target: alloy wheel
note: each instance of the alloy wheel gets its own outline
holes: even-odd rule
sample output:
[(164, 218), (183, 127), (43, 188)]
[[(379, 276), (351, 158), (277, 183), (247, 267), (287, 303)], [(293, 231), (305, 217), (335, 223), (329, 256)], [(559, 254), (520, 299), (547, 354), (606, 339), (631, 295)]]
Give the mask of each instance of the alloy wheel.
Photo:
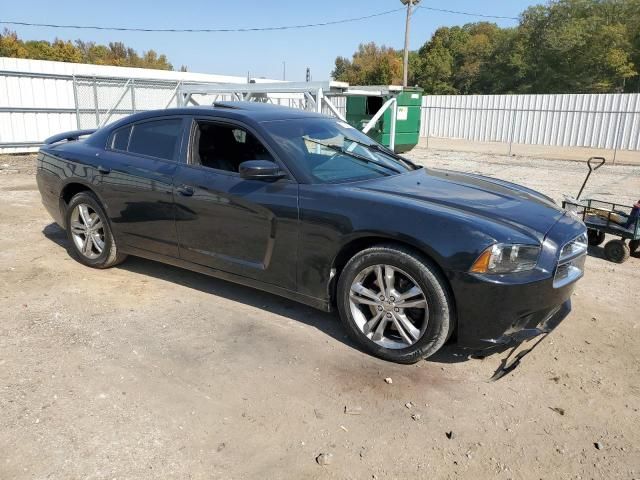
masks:
[(70, 227), (74, 243), (78, 251), (85, 257), (89, 259), (97, 259), (102, 253), (105, 246), (105, 238), (104, 223), (98, 214), (90, 205), (81, 203), (75, 206), (70, 217)]
[(398, 268), (390, 265), (374, 265), (364, 269), (356, 275), (352, 283), (349, 294), (349, 301), (351, 313), (360, 331), (368, 338), (377, 344), (385, 348), (396, 349), (405, 348), (412, 345), (421, 338), (427, 327), (429, 312), (427, 301), (424, 293), (418, 284), (410, 275)]

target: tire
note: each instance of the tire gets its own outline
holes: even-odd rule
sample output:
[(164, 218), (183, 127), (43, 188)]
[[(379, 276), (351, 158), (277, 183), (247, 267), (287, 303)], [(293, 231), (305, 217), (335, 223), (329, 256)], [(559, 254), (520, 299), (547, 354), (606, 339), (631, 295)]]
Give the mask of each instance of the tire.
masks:
[(596, 246), (601, 245), (604, 241), (606, 236), (604, 232), (594, 229), (588, 229), (588, 241), (589, 245)]
[(628, 245), (629, 247), (630, 253), (631, 255), (635, 255), (636, 253), (640, 253), (640, 239), (636, 240), (631, 240)]
[(622, 240), (611, 240), (605, 244), (604, 250), (606, 258), (611, 261), (617, 263), (623, 263), (629, 258), (630, 254), (630, 250), (628, 245)]
[[(77, 194), (70, 200), (65, 213), (66, 234), (70, 244), (69, 253), (79, 262), (89, 267), (102, 269), (112, 267), (125, 260), (126, 255), (118, 252), (116, 242), (113, 236), (108, 218), (97, 197), (91, 191), (84, 191)], [(90, 245), (87, 245), (87, 240), (90, 236)]]
[[(397, 363), (410, 364), (433, 355), (441, 348), (452, 334), (455, 322), (452, 297), (446, 282), (437, 268), (429, 261), (406, 247), (391, 245), (380, 245), (359, 252), (347, 263), (340, 275), (337, 287), (337, 302), (340, 318), (349, 336), (366, 351), (377, 357)], [(384, 290), (379, 287), (379, 277), (384, 285)], [(403, 303), (412, 307), (402, 307)]]

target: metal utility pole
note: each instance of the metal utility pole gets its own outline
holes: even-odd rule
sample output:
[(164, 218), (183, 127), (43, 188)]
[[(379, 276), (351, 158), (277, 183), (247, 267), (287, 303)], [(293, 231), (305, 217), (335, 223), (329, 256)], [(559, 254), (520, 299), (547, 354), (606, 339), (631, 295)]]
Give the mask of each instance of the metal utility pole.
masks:
[(282, 76), (283, 76), (282, 80), (286, 80), (286, 62), (284, 61), (282, 62), (283, 66), (283, 72)]
[(410, 23), (411, 18), (412, 14), (413, 6), (418, 4), (421, 0), (400, 0), (402, 4), (406, 5), (407, 9), (405, 29), (404, 51), (403, 64), (403, 86), (406, 87), (408, 82), (408, 67), (409, 45)]

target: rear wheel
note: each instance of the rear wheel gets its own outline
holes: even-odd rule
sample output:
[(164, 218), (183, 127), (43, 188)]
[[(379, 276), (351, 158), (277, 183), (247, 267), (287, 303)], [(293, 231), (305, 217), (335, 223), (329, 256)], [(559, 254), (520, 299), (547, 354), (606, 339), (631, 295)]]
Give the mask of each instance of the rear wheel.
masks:
[(635, 255), (636, 253), (640, 253), (640, 239), (636, 239), (638, 240), (631, 240), (629, 243), (629, 249), (631, 254)]
[(70, 201), (66, 213), (67, 236), (71, 244), (71, 253), (77, 260), (85, 265), (95, 268), (108, 268), (121, 263), (127, 256), (119, 253), (116, 243), (111, 231), (107, 216), (95, 195), (87, 191), (76, 194)]
[(596, 246), (600, 245), (604, 242), (605, 238), (605, 233), (601, 231), (594, 229), (588, 229), (588, 241), (589, 245)]
[(611, 240), (605, 244), (604, 250), (606, 258), (611, 261), (617, 263), (623, 263), (629, 258), (630, 254), (630, 249), (628, 245), (622, 240)]
[(341, 274), (338, 284), (338, 307), (341, 320), (350, 336), (367, 351), (380, 358), (400, 363), (414, 363), (433, 354), (441, 348), (452, 332), (454, 321), (451, 302), (445, 281), (439, 272), (432, 264), (410, 250), (400, 247), (383, 245), (361, 251), (348, 262)]

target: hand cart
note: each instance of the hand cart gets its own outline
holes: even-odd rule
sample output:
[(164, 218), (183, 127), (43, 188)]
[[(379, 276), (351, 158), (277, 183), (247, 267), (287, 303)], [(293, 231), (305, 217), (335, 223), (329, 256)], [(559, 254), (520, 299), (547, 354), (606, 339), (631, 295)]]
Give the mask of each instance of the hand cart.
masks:
[(576, 198), (572, 199), (566, 198), (562, 204), (563, 208), (574, 213), (582, 219), (588, 229), (588, 240), (590, 245), (597, 246), (604, 242), (606, 233), (619, 238), (607, 242), (604, 247), (605, 257), (612, 262), (621, 263), (625, 262), (631, 254), (640, 251), (640, 201), (634, 206), (627, 206), (595, 199), (583, 200), (579, 199), (592, 172), (604, 165), (606, 160), (602, 157), (591, 157), (587, 163), (589, 171)]

